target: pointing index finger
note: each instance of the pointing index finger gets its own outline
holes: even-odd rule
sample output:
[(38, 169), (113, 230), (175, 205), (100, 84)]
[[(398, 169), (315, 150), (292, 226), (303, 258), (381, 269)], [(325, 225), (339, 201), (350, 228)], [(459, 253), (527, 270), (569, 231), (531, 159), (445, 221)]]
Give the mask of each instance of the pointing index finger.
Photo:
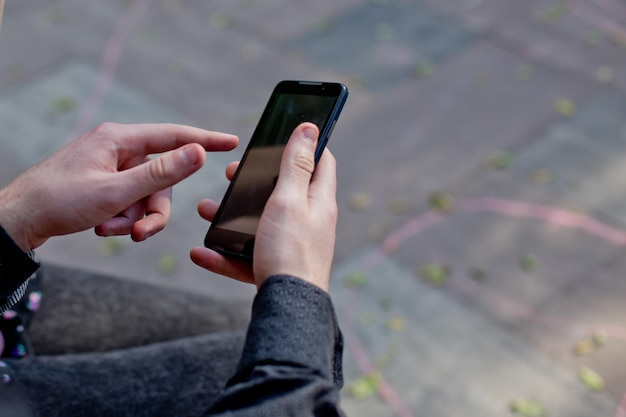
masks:
[(117, 138), (118, 149), (130, 153), (147, 155), (169, 151), (190, 143), (198, 143), (207, 151), (229, 151), (236, 147), (239, 141), (235, 135), (201, 129), (190, 126), (166, 123), (162, 124), (148, 124), (120, 125), (107, 123), (97, 128), (95, 133)]

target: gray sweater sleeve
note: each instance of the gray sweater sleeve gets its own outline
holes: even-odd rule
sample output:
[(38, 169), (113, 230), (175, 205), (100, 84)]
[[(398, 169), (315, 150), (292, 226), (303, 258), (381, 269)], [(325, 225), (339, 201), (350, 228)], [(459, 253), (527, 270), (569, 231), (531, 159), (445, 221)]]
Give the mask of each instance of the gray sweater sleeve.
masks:
[(260, 288), (253, 305), (252, 319), (248, 329), (244, 350), (236, 373), (227, 384), (222, 394), (208, 412), (206, 416), (273, 416), (342, 416), (338, 405), (340, 389), (343, 383), (341, 366), (343, 343), (330, 297), (326, 292), (300, 279), (288, 276), (273, 276)]

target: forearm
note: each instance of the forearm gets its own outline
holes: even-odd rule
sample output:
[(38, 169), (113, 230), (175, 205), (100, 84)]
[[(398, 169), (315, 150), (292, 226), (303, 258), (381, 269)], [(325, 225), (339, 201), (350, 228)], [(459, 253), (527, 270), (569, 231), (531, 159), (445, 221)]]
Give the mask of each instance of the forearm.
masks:
[(207, 415), (252, 416), (339, 416), (339, 391), (343, 383), (341, 367), (342, 341), (329, 295), (313, 285), (292, 277), (282, 276), (272, 276), (260, 289), (254, 303), (252, 320), (249, 327), (243, 354), (237, 371)]

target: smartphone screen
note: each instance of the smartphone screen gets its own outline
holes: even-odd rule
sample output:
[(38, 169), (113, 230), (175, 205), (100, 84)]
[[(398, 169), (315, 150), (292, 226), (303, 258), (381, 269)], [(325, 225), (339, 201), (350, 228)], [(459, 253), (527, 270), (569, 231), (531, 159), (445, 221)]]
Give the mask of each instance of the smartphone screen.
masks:
[(303, 122), (311, 122), (318, 126), (320, 133), (316, 155), (316, 163), (321, 154), (347, 97), (347, 88), (340, 83), (320, 83), (296, 81), (284, 81), (278, 84), (271, 96), (227, 192), (205, 239), (205, 246), (226, 254), (239, 256), (251, 259), (254, 242), (254, 238), (263, 209), (274, 188), (278, 177), (280, 164), (284, 148), (294, 129)]

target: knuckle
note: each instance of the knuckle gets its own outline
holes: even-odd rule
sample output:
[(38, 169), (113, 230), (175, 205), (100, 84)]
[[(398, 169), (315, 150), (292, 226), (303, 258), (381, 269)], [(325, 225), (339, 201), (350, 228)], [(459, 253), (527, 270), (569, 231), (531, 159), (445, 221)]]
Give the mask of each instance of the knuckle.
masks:
[(313, 158), (303, 152), (299, 152), (294, 156), (293, 163), (297, 170), (302, 171), (308, 175), (310, 175), (314, 172), (315, 164)]
[(167, 179), (168, 177), (168, 167), (165, 158), (156, 158), (148, 162), (148, 171), (150, 178), (159, 183)]
[(115, 133), (118, 129), (119, 128), (119, 124), (118, 123), (110, 122), (106, 122), (102, 123), (92, 130), (93, 133), (99, 135), (104, 135), (102, 136), (109, 135)]
[(290, 200), (289, 196), (284, 193), (273, 193), (266, 203), (266, 207), (272, 211), (278, 213), (284, 213), (290, 206)]

